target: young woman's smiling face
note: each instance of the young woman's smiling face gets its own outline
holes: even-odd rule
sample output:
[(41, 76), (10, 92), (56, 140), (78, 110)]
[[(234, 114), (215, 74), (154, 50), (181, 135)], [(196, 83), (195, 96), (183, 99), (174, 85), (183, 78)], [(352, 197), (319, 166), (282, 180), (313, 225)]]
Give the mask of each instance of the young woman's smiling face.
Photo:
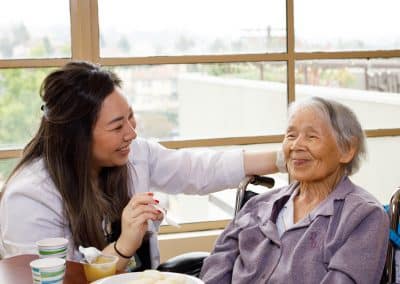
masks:
[(137, 136), (135, 128), (136, 128), (136, 123), (133, 112), (126, 99), (122, 94), (120, 89), (117, 86), (112, 93), (105, 98), (99, 112), (98, 118), (93, 129), (93, 140), (92, 153), (94, 166), (97, 170), (103, 167), (121, 166), (127, 163), (130, 150), (130, 144)]

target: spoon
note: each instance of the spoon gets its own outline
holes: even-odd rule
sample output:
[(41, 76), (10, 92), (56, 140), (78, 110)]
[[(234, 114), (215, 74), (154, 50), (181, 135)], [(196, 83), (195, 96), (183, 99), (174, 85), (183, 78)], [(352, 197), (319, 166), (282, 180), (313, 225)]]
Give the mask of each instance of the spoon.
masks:
[(89, 247), (85, 248), (81, 246), (79, 246), (79, 252), (83, 254), (87, 262), (91, 264), (92, 263), (96, 261), (97, 257), (101, 255), (101, 253), (97, 248), (93, 247)]

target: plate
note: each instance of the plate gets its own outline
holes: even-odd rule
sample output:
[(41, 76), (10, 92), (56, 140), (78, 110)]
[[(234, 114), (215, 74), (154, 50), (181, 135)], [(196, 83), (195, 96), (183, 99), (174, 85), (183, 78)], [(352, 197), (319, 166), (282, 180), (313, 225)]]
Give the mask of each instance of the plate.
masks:
[[(92, 284), (129, 284), (129, 281), (139, 279), (139, 276), (143, 273), (141, 272), (129, 272), (131, 273), (127, 273), (119, 274), (108, 277), (92, 282)], [(178, 273), (166, 272), (159, 272), (166, 277), (171, 276), (173, 276), (184, 277), (186, 280), (185, 284), (203, 284), (205, 283), (201, 280), (195, 277), (183, 274)]]

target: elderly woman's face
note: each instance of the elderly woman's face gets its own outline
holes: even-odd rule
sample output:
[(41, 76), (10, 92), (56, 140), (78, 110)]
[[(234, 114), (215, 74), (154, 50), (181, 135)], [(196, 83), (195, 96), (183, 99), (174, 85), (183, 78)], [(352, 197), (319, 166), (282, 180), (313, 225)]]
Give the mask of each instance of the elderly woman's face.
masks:
[(296, 180), (305, 182), (320, 181), (335, 173), (340, 169), (341, 165), (347, 158), (342, 153), (339, 148), (331, 126), (320, 112), (309, 107), (297, 110), (290, 119), (283, 144), (283, 148), (287, 164), (288, 171), (292, 177)]

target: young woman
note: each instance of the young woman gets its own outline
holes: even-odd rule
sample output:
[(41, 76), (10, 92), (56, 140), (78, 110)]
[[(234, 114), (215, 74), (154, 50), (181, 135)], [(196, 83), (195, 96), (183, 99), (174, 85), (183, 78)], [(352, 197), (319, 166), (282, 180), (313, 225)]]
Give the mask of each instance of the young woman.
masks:
[(34, 137), (25, 147), (22, 158), (6, 183), (0, 205), (0, 254), (4, 257), (36, 251), (35, 241), (50, 237), (64, 237), (69, 239), (69, 259), (79, 259), (78, 246), (94, 246), (106, 253), (120, 256), (118, 268), (122, 270), (137, 252), (147, 231), (153, 232), (149, 237), (151, 251), (150, 260), (152, 267), (157, 267), (159, 259), (156, 222), (163, 219), (162, 213), (152, 206), (157, 203), (149, 189), (154, 186), (167, 193), (206, 194), (215, 191), (236, 186), (245, 175), (273, 173), (277, 170), (275, 152), (250, 153), (239, 150), (221, 152), (207, 151), (169, 150), (158, 144), (137, 138), (136, 123), (133, 110), (122, 93), (120, 79), (113, 73), (87, 62), (72, 62), (48, 75), (41, 86), (41, 96), (43, 100), (43, 116), (39, 129)]

